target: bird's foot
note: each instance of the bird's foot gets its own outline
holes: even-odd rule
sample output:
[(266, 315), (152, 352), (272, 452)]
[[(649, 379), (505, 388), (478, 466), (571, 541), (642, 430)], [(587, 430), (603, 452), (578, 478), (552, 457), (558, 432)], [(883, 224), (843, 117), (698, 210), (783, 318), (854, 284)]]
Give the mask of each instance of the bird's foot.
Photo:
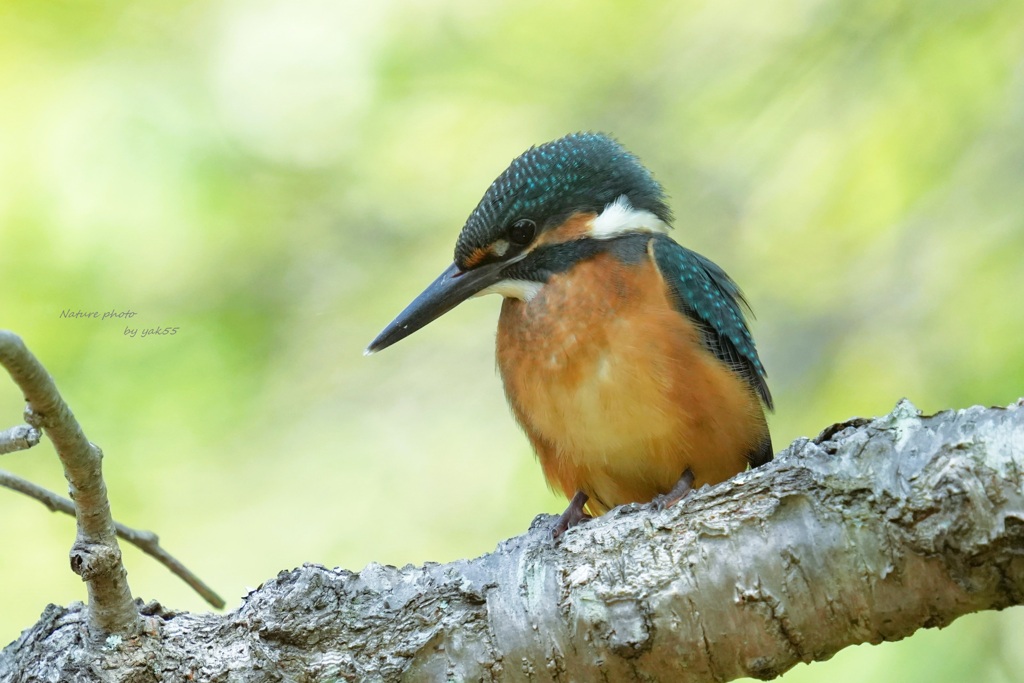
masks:
[(669, 492), (656, 496), (652, 501), (657, 510), (664, 510), (676, 504), (688, 495), (692, 490), (694, 479), (693, 471), (688, 467), (677, 482)]
[(552, 538), (557, 541), (566, 530), (592, 518), (584, 512), (584, 507), (590, 497), (581, 491), (577, 491), (566, 510), (560, 516), (552, 529)]

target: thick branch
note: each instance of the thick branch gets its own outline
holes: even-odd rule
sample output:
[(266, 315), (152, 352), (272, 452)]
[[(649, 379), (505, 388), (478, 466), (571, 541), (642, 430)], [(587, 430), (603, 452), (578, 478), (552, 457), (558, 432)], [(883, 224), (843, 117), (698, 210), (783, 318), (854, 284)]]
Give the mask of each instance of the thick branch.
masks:
[[(145, 611), (161, 617), (161, 637), (108, 649), (89, 665), (122, 679), (263, 681), (269, 672), (283, 680), (466, 681), (726, 681), (745, 675), (771, 679), (798, 662), (825, 659), (849, 644), (901, 639), (920, 628), (945, 625), (964, 613), (1019, 604), (1024, 600), (1024, 408), (971, 409), (923, 418), (905, 401), (886, 417), (834, 426), (814, 440), (797, 440), (773, 462), (715, 487), (702, 489), (663, 513), (648, 506), (626, 506), (567, 533), (557, 547), (550, 540), (551, 517), (543, 516), (527, 534), (501, 543), (494, 553), (472, 560), (399, 569), (372, 564), (358, 573), (309, 565), (280, 575), (253, 592), (235, 612), (224, 616), (167, 613), (154, 604)], [(27, 670), (70, 681), (89, 679), (69, 662), (81, 647), (77, 630), (59, 627), (80, 618), (81, 607), (49, 608), (38, 625), (0, 655), (0, 677)]]
[(0, 330), (0, 361), (23, 392), (27, 402), (26, 419), (31, 426), (42, 430), (52, 441), (62, 464), (72, 498), (77, 506), (78, 535), (71, 552), (71, 566), (86, 581), (89, 598), (89, 625), (95, 635), (106, 633), (135, 634), (141, 627), (141, 620), (132, 600), (117, 540), (101, 470), (102, 451), (88, 441), (71, 411), (60, 395), (51, 377), (18, 337), (11, 332)]

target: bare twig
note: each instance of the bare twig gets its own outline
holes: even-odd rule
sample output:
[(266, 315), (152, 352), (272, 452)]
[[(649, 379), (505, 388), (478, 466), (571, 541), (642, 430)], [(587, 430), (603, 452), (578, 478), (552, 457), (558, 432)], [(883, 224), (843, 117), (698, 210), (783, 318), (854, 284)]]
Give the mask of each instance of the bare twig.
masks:
[[(214, 591), (180, 562), (164, 550), (159, 544), (159, 537), (153, 532), (133, 529), (114, 520), (117, 535), (157, 560), (192, 588), (212, 606), (219, 609), (225, 607), (225, 601)], [(75, 516), (74, 503), (68, 499), (4, 470), (0, 470), (0, 485), (24, 494), (40, 502), (52, 511)]]
[(60, 459), (77, 509), (77, 537), (71, 551), (71, 566), (86, 582), (89, 599), (89, 628), (93, 635), (138, 633), (141, 628), (141, 618), (132, 598), (123, 564), (101, 469), (102, 450), (87, 440), (79, 424), (60, 395), (51, 377), (18, 336), (8, 331), (0, 330), (0, 362), (22, 390), (27, 402), (25, 419), (34, 427), (40, 428), (51, 440)]
[(18, 425), (0, 433), (0, 455), (28, 449), (38, 444), (41, 437), (39, 430), (29, 425)]

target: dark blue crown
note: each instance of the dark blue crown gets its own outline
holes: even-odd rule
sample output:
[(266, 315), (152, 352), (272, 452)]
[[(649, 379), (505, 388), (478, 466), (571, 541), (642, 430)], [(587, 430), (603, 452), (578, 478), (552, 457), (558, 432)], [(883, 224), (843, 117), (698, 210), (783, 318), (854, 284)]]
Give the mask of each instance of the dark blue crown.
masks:
[(635, 208), (649, 211), (667, 223), (672, 219), (662, 188), (635, 156), (610, 137), (597, 133), (575, 133), (530, 149), (518, 157), (492, 184), (468, 219), (458, 238), (455, 249), (455, 263), (464, 263), (475, 250), (485, 247), (504, 235), (512, 223), (523, 217), (535, 221), (540, 232), (555, 227), (575, 212), (600, 212), (610, 203), (624, 194)]

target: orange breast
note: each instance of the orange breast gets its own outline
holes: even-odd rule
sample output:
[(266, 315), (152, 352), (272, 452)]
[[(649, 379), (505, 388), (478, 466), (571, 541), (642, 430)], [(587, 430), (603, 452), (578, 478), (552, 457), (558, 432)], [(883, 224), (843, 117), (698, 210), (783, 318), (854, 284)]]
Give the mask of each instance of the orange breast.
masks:
[(761, 404), (746, 383), (704, 348), (692, 323), (674, 309), (660, 275), (649, 259), (638, 265), (626, 265), (604, 253), (552, 278), (530, 302), (506, 298), (501, 311), (497, 339), (497, 362), (512, 410), (533, 444), (549, 483), (570, 498), (578, 489), (590, 495), (589, 510), (596, 515), (626, 502), (643, 502), (670, 490), (688, 466), (695, 474), (695, 486), (723, 481), (746, 468), (746, 457), (768, 434)]

